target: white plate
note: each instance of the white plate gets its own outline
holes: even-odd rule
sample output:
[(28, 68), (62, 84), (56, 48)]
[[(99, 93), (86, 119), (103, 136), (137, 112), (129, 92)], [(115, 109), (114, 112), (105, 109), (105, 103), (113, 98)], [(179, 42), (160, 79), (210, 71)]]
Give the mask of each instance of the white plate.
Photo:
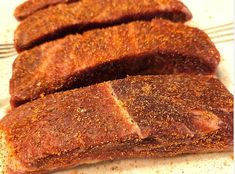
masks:
[[(143, 159), (121, 160), (84, 166), (69, 171), (59, 172), (62, 173), (71, 173), (88, 174), (92, 173), (99, 174), (109, 173), (116, 174), (130, 174), (128, 173), (137, 174), (171, 174), (169, 173), (179, 174), (231, 174), (233, 170), (233, 153), (212, 153), (210, 154), (186, 155), (172, 158), (150, 159)], [(202, 29), (228, 23), (233, 22), (233, 0), (182, 0), (189, 8), (192, 11), (194, 18), (189, 24), (190, 25), (198, 27)], [(12, 14), (14, 9), (22, 0), (0, 0), (0, 43), (13, 43), (13, 34), (17, 24)], [(234, 88), (233, 73), (233, 42), (229, 42), (216, 45), (222, 55), (222, 59), (218, 70), (220, 79), (231, 92)], [(0, 59), (0, 117), (5, 116), (5, 110), (9, 105), (9, 95), (8, 91), (9, 87), (9, 80), (11, 76), (11, 67), (15, 57), (12, 58)]]

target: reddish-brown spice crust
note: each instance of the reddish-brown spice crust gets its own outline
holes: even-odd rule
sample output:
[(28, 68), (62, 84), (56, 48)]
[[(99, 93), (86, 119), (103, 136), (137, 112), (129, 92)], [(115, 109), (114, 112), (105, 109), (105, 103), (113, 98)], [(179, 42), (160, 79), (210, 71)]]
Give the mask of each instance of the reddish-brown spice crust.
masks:
[(154, 157), (173, 156), (188, 153), (231, 151), (233, 147), (233, 97), (219, 81), (211, 76), (193, 75), (160, 75), (158, 76), (139, 76), (108, 82), (87, 87), (49, 95), (23, 105), (17, 108), (7, 115), (3, 119), (0, 123), (1, 130), (5, 133), (7, 142), (10, 148), (9, 155), (18, 162), (18, 168), (15, 167), (13, 159), (7, 166), (12, 170), (18, 172), (24, 172), (28, 171), (39, 172), (47, 172), (51, 170), (56, 170), (92, 162), (113, 159), (137, 157)]
[(22, 20), (26, 18), (34, 13), (38, 11), (49, 7), (52, 6), (62, 3), (68, 3), (78, 1), (76, 0), (28, 0), (18, 6), (17, 7), (14, 12), (14, 15), (17, 20)]
[(188, 73), (213, 74), (220, 60), (220, 56), (214, 45), (206, 34), (201, 30), (165, 20), (154, 19), (150, 22), (134, 22), (113, 27), (102, 29), (93, 30), (80, 35), (71, 35), (59, 40), (53, 41), (23, 52), (14, 61), (12, 78), (10, 84), (11, 103), (13, 107), (19, 106), (21, 104), (47, 94), (72, 88), (84, 86), (100, 82), (124, 77), (129, 74), (155, 74)]
[(160, 17), (172, 20), (173, 21), (185, 21), (191, 19), (191, 14), (187, 8), (182, 3), (177, 0), (107, 0), (83, 0), (83, 1), (67, 4), (62, 4), (43, 10), (32, 15), (23, 21), (18, 27), (15, 32), (14, 42), (16, 50), (19, 52), (31, 48), (36, 45), (43, 43), (43, 42), (64, 36), (69, 33), (82, 32), (89, 29), (108, 26), (128, 22), (135, 20), (148, 20), (156, 17)]

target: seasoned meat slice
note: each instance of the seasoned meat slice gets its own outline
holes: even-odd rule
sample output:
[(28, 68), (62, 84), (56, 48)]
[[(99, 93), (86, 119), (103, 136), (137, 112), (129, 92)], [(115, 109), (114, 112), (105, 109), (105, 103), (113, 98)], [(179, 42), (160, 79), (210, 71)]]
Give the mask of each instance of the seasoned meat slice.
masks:
[(89, 29), (108, 26), (128, 22), (135, 20), (148, 20), (157, 17), (165, 18), (174, 21), (179, 21), (183, 22), (188, 20), (192, 17), (189, 11), (180, 1), (176, 0), (106, 0), (83, 0), (78, 2), (67, 4), (62, 4), (46, 9), (34, 14), (23, 21), (18, 27), (15, 32), (14, 42), (17, 51), (19, 52), (31, 48), (36, 45), (43, 43), (43, 42), (64, 36), (69, 33), (82, 32)]
[(71, 35), (59, 40), (53, 41), (23, 52), (14, 61), (12, 78), (10, 84), (11, 104), (14, 107), (44, 95), (77, 87), (85, 86), (104, 81), (125, 77), (126, 75), (141, 74), (165, 74), (178, 73), (213, 74), (220, 60), (220, 56), (214, 45), (206, 34), (201, 30), (165, 20), (159, 20), (155, 19), (150, 22), (134, 22), (104, 29), (99, 29), (87, 32), (82, 35)]
[(0, 125), (2, 140), (1, 152), (5, 152), (5, 169), (19, 173), (39, 173), (52, 171), (105, 160), (118, 159), (137, 157), (166, 157), (190, 153), (202, 153), (211, 152), (232, 151), (233, 147), (233, 97), (219, 81), (211, 76), (191, 75), (161, 75), (157, 76), (134, 76), (119, 80), (106, 82), (83, 88), (52, 94), (25, 104), (13, 110), (1, 120)]
[(18, 6), (17, 7), (15, 10), (14, 15), (17, 20), (22, 20), (26, 18), (36, 12), (49, 7), (52, 6), (62, 3), (68, 3), (77, 1), (79, 0), (28, 0)]

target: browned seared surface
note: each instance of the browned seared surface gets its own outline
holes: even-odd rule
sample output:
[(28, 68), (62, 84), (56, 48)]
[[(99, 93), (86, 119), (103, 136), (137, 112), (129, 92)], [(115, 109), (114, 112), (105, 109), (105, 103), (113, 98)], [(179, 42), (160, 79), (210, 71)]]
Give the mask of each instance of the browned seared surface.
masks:
[(15, 32), (15, 36), (14, 40), (17, 51), (21, 51), (27, 49), (44, 42), (50, 40), (61, 37), (69, 33), (80, 32), (93, 28), (102, 27), (128, 22), (139, 19), (146, 20), (156, 17), (160, 17), (172, 20), (177, 22), (182, 21), (183, 22), (192, 18), (191, 14), (187, 8), (182, 3), (177, 0), (82, 0), (82, 1), (69, 4), (61, 4), (38, 12), (29, 17), (21, 23)]
[(10, 90), (12, 106), (17, 106), (28, 101), (38, 98), (39, 96), (64, 90), (88, 85), (107, 80), (115, 79), (124, 77), (128, 74), (152, 74), (189, 73), (209, 74), (214, 73), (219, 62), (220, 58), (218, 51), (207, 35), (203, 32), (197, 29), (163, 20), (152, 20), (152, 22), (134, 22), (104, 29), (99, 29), (87, 32), (82, 35), (71, 35), (66, 38), (47, 43), (27, 51), (21, 53), (14, 62), (12, 78), (10, 84)]
[(5, 134), (8, 147), (8, 155), (7, 167), (14, 171), (20, 172), (31, 171), (43, 171), (56, 170), (93, 162), (114, 159), (137, 157), (166, 157), (189, 153), (196, 153), (230, 151), (233, 149), (233, 97), (219, 81), (211, 76), (179, 75), (160, 75), (158, 76), (139, 76), (108, 82), (87, 87), (54, 94), (47, 96), (20, 106), (7, 115), (0, 123), (1, 129)]
[(18, 6), (15, 10), (14, 15), (15, 16), (17, 20), (22, 20), (26, 18), (34, 13), (38, 11), (49, 7), (50, 6), (56, 5), (60, 3), (68, 3), (78, 1), (76, 0), (28, 0)]

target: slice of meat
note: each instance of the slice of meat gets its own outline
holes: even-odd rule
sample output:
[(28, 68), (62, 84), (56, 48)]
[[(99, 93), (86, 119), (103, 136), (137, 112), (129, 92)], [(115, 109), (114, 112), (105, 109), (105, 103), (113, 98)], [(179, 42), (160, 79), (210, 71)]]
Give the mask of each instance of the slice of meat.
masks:
[(61, 37), (69, 33), (80, 32), (90, 29), (100, 27), (104, 27), (117, 24), (129, 22), (135, 20), (147, 20), (156, 17), (160, 17), (172, 20), (173, 21), (185, 21), (191, 19), (191, 14), (187, 8), (182, 3), (177, 0), (107, 0), (82, 0), (82, 1), (69, 4), (61, 4), (39, 12), (29, 17), (21, 23), (15, 32), (14, 42), (17, 51), (20, 51), (31, 48), (46, 41)]
[(59, 40), (53, 41), (23, 52), (16, 59), (13, 66), (13, 73), (10, 85), (11, 103), (14, 107), (47, 94), (72, 88), (84, 86), (104, 81), (125, 77), (126, 75), (141, 74), (152, 74), (189, 73), (211, 74), (215, 72), (217, 66), (220, 60), (219, 53), (209, 38), (203, 31), (177, 23), (173, 23), (166, 20), (153, 20), (150, 22), (134, 22), (104, 29), (98, 29), (87, 32), (82, 35), (71, 35)]
[(25, 104), (17, 108), (4, 117), (0, 124), (3, 140), (5, 143), (4, 151), (6, 155), (5, 159), (5, 167), (17, 173), (38, 172), (45, 172), (62, 169), (79, 165), (92, 163), (105, 160), (138, 157), (166, 157), (189, 153), (200, 153), (211, 152), (232, 151), (233, 147), (233, 97), (219, 81), (211, 76), (195, 75), (160, 75), (158, 76), (134, 76), (119, 80), (107, 82), (83, 88), (52, 94), (31, 102)]
[(68, 3), (78, 1), (76, 0), (28, 0), (18, 6), (17, 7), (14, 12), (14, 15), (17, 20), (22, 20), (26, 18), (34, 13), (38, 11), (50, 7), (48, 6), (53, 6), (62, 3)]

